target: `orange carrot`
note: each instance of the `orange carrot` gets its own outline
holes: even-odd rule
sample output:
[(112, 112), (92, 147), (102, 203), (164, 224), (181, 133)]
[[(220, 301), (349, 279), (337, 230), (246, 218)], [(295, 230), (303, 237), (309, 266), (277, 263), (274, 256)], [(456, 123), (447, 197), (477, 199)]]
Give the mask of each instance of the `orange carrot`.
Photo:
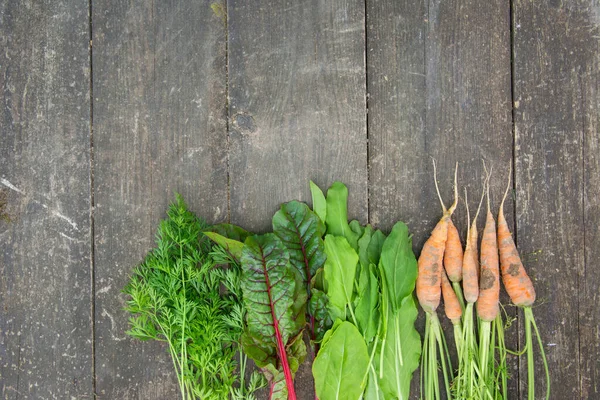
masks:
[(426, 312), (434, 312), (439, 305), (441, 294), (441, 278), (443, 254), (445, 246), (447, 234), (447, 218), (443, 217), (438, 223), (434, 229), (431, 235), (424, 245), (418, 260), (418, 274), (416, 284), (416, 293), (420, 304)]
[(444, 302), (444, 307), (446, 315), (454, 325), (461, 323), (462, 309), (458, 299), (445, 272), (442, 272), (442, 291)]
[(437, 308), (439, 304), (441, 296), (441, 277), (443, 265), (443, 258), (447, 240), (448, 228), (448, 222), (457, 204), (457, 196), (455, 196), (455, 201), (449, 210), (443, 204), (437, 183), (437, 175), (435, 161), (433, 163), (435, 184), (438, 195), (443, 211), (443, 215), (433, 230), (430, 236), (425, 243), (418, 260), (418, 274), (416, 284), (417, 297), (422, 308), (427, 312), (434, 312)]
[(533, 313), (532, 305), (537, 297), (531, 280), (525, 270), (504, 216), (503, 206), (510, 187), (511, 167), (509, 170), (507, 186), (500, 207), (498, 217), (498, 244), (500, 259), (500, 266), (504, 285), (513, 303), (518, 306), (523, 308), (525, 319), (525, 352), (527, 356), (527, 374), (528, 400), (536, 400), (535, 387), (535, 375), (533, 345), (533, 332), (535, 332), (544, 369), (546, 382), (546, 400), (550, 400), (550, 390), (551, 386), (549, 370), (543, 343)]
[[(477, 243), (478, 239), (477, 224), (477, 219), (485, 193), (485, 189), (484, 189), (477, 211), (472, 223), (470, 222), (469, 209), (467, 204), (468, 227), (466, 244), (463, 261), (463, 288), (465, 300), (469, 303), (474, 303), (477, 299), (479, 295), (478, 276), (479, 271), (478, 252), (478, 247)], [(467, 193), (465, 188), (465, 202), (467, 202)]]
[(509, 172), (508, 184), (501, 203), (498, 216), (498, 245), (500, 257), (500, 265), (502, 273), (502, 279), (507, 292), (515, 305), (525, 307), (531, 306), (535, 302), (536, 294), (532, 283), (524, 268), (504, 215), (503, 205), (508, 193), (510, 186), (510, 174)]
[(447, 239), (444, 257), (444, 266), (449, 278), (451, 282), (460, 282), (462, 279), (463, 255), (463, 251), (459, 233), (456, 227), (450, 219), (448, 222), (448, 230)]
[(496, 234), (496, 225), (490, 207), (489, 183), (490, 175), (487, 176), (487, 210), (486, 221), (481, 242), (480, 259), (480, 278), (479, 297), (477, 301), (477, 314), (481, 320), (490, 322), (494, 320), (499, 312), (499, 304), (500, 282), (498, 248)]
[[(450, 218), (448, 221), (448, 233), (444, 256), (444, 266), (449, 278), (453, 282), (460, 282), (462, 278), (463, 251), (459, 233), (456, 227)], [(458, 197), (457, 174), (457, 168), (455, 170), (454, 185), (454, 189), (455, 203)]]

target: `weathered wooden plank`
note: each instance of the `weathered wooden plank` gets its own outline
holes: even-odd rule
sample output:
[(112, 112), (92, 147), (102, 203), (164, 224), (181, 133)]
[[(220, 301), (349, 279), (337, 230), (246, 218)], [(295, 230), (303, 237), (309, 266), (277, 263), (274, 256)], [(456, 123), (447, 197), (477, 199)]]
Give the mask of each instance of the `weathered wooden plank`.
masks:
[(0, 247), (2, 254), (0, 261), (0, 395), (1, 399), (92, 398), (93, 390), (92, 367), (92, 337), (90, 255), (91, 244), (90, 223), (89, 27), (88, 2), (63, 0), (51, 2), (21, 1), (0, 1), (0, 85), (2, 92), (2, 112), (0, 118), (0, 207)]
[(125, 336), (128, 316), (123, 312), (124, 298), (119, 292), (126, 282), (132, 268), (152, 246), (158, 222), (176, 190), (183, 194), (191, 209), (213, 221), (227, 219), (226, 106), (226, 87), (225, 28), (223, 15), (214, 13), (222, 3), (205, 1), (195, 2), (162, 1), (158, 2), (135, 1), (126, 3), (107, 0), (93, 3), (94, 48), (93, 59), (94, 74), (95, 248), (96, 282), (96, 363), (98, 396), (109, 399), (155, 399), (176, 398), (178, 394), (172, 363), (164, 347), (156, 343), (140, 343)]
[[(248, 1), (230, 0), (228, 4), (230, 168), (230, 204), (232, 221), (254, 231), (270, 230), (272, 216), (281, 202), (297, 199), (307, 201), (310, 197), (308, 182), (310, 178), (325, 189), (336, 179), (347, 183), (350, 192), (349, 207), (350, 217), (365, 223), (367, 219), (367, 163), (364, 9), (364, 1)], [(314, 399), (310, 366), (306, 362), (298, 373), (296, 384), (299, 398)]]
[(364, 1), (244, 1), (232, 0), (228, 2), (229, 60), (229, 94), (231, 193), (231, 217), (233, 221), (253, 230), (266, 230), (270, 228), (270, 219), (280, 203), (291, 199), (310, 200), (308, 180), (312, 179), (325, 189), (335, 180), (345, 181), (350, 191), (350, 215), (366, 223), (367, 217), (367, 152), (366, 141)]
[(578, 293), (579, 309), (580, 367), (581, 399), (600, 398), (600, 271), (598, 267), (600, 263), (600, 101), (600, 22), (597, 3), (587, 3), (577, 13), (577, 23), (582, 47), (578, 49), (580, 60), (578, 67), (579, 86), (581, 90), (581, 104), (583, 140), (584, 215), (585, 265), (579, 276), (579, 289)]
[[(598, 321), (597, 294), (599, 274), (589, 268), (595, 257), (598, 238), (590, 224), (589, 242), (584, 227), (584, 175), (588, 176), (585, 161), (593, 168), (596, 156), (589, 154), (598, 135), (597, 126), (598, 96), (597, 92), (598, 60), (598, 34), (597, 5), (587, 1), (559, 2), (534, 2), (518, 0), (514, 5), (514, 67), (517, 233), (518, 245), (535, 285), (538, 301), (534, 311), (538, 321), (550, 368), (553, 398), (592, 398), (598, 388), (590, 385), (598, 380)], [(538, 363), (536, 367), (536, 396), (545, 390), (542, 365)], [(591, 177), (589, 194), (597, 193), (597, 180)], [(527, 382), (522, 372), (521, 396), (527, 394)], [(597, 217), (587, 213), (592, 225)], [(522, 360), (521, 371), (525, 371), (526, 360)], [(585, 267), (586, 255), (591, 263)]]
[[(406, 221), (414, 235), (415, 250), (419, 250), (442, 213), (434, 186), (431, 156), (438, 161), (438, 179), (446, 205), (452, 202), (452, 179), (455, 162), (459, 162), (459, 178), (460, 194), (464, 201), (463, 188), (469, 187), (469, 205), (473, 215), (481, 192), (483, 171), (482, 158), (496, 170), (491, 189), (493, 208), (498, 206), (506, 174), (497, 173), (507, 168), (512, 157), (509, 4), (505, 2), (450, 1), (411, 2), (407, 1), (368, 1), (367, 12), (369, 116), (370, 219), (375, 225), (388, 229), (399, 219)], [(463, 200), (453, 218), (462, 234), (466, 235), (466, 215)], [(412, 392), (417, 393), (418, 383), (415, 379)], [(516, 336), (509, 339), (509, 345), (516, 343)]]

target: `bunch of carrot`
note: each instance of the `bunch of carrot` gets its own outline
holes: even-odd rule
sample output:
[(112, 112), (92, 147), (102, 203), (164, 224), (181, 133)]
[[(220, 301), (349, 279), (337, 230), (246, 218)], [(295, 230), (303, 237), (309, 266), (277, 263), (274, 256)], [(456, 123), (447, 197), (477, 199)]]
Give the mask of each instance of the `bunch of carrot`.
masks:
[[(484, 166), (486, 177), (476, 215), (471, 223), (467, 206), (468, 228), (464, 253), (458, 230), (451, 219), (458, 202), (457, 167), (454, 176), (454, 202), (449, 209), (445, 207), (438, 188), (436, 167), (434, 162), (435, 185), (442, 208), (443, 214), (424, 246), (418, 261), (417, 297), (426, 314), (426, 325), (421, 364), (421, 388), (423, 399), (442, 399), (438, 375), (438, 353), (447, 398), (468, 399), (507, 399), (507, 379), (506, 354), (527, 354), (528, 376), (528, 399), (535, 399), (533, 336), (532, 327), (535, 332), (546, 374), (546, 398), (549, 398), (550, 389), (548, 368), (542, 344), (531, 308), (535, 300), (535, 291), (522, 263), (505, 219), (503, 206), (510, 187), (510, 178), (499, 209), (497, 226), (491, 211), (489, 190), (491, 173)], [(504, 323), (500, 310), (500, 274), (506, 290), (514, 304), (524, 310), (526, 338), (526, 346), (520, 353), (508, 351), (504, 341)], [(444, 336), (436, 311), (443, 295), (445, 313), (452, 323), (458, 359), (456, 375), (453, 368)], [(487, 201), (486, 219), (479, 252), (477, 218), (485, 197)], [(477, 315), (477, 325), (473, 313), (475, 307)], [(465, 191), (465, 204), (468, 199)]]

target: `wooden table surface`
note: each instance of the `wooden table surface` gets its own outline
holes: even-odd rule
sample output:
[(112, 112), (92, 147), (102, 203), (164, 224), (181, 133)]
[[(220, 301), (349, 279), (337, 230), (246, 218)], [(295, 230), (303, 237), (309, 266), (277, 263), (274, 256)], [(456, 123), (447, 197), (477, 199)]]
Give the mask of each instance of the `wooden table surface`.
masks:
[[(217, 0), (213, 1), (139, 0), (0, 0), (0, 215), (0, 391), (2, 399), (177, 399), (177, 386), (168, 355), (158, 343), (140, 343), (125, 336), (127, 317), (121, 292), (131, 270), (151, 247), (156, 227), (175, 191), (182, 193), (194, 211), (212, 221), (230, 221), (253, 231), (265, 232), (279, 203), (293, 199), (310, 200), (308, 181), (312, 179), (324, 188), (337, 179), (349, 185), (351, 217), (387, 230), (398, 219), (408, 222), (418, 251), (440, 214), (432, 177), (431, 157), (437, 159), (442, 196), (451, 198), (453, 166), (459, 162), (459, 185), (468, 188), (472, 209), (482, 185), (482, 158), (493, 168), (491, 200), (496, 209), (512, 162), (514, 195), (506, 206), (510, 224), (539, 296), (535, 310), (550, 366), (554, 399), (600, 399), (600, 150), (600, 5), (597, 0), (427, 0)], [(526, 398), (526, 362), (511, 358), (511, 398)], [(508, 315), (516, 317), (507, 339), (514, 349), (523, 341), (522, 314), (507, 306)], [(309, 365), (300, 370), (297, 384), (301, 399), (312, 399)], [(466, 232), (464, 202), (457, 213), (459, 230)], [(542, 369), (538, 364), (539, 394), (543, 391)]]

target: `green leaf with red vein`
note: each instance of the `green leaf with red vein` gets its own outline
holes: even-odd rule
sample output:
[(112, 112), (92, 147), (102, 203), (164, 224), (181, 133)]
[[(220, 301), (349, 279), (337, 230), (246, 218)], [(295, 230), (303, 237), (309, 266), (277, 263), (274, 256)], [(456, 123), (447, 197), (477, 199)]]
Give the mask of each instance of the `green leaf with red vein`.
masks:
[[(326, 231), (323, 221), (305, 204), (297, 201), (293, 201), (281, 205), (280, 209), (272, 218), (273, 231), (282, 241), (290, 253), (290, 262), (298, 271), (302, 277), (309, 299), (311, 303), (311, 280), (317, 270), (323, 266), (326, 259), (322, 237)], [(315, 314), (309, 311), (308, 319), (310, 339), (314, 340), (323, 334), (319, 328), (320, 324), (315, 320)]]
[[(269, 381), (272, 393), (272, 399), (288, 398), (292, 400), (296, 399), (293, 383), (293, 377), (305, 353), (304, 344), (300, 338), (305, 319), (307, 294), (298, 271), (290, 263), (290, 254), (276, 234), (255, 235), (246, 239), (241, 255), (242, 273), (242, 290), (247, 312), (247, 325), (242, 340), (244, 351), (262, 370)], [(282, 394), (281, 383), (281, 373), (285, 381), (285, 395)]]

